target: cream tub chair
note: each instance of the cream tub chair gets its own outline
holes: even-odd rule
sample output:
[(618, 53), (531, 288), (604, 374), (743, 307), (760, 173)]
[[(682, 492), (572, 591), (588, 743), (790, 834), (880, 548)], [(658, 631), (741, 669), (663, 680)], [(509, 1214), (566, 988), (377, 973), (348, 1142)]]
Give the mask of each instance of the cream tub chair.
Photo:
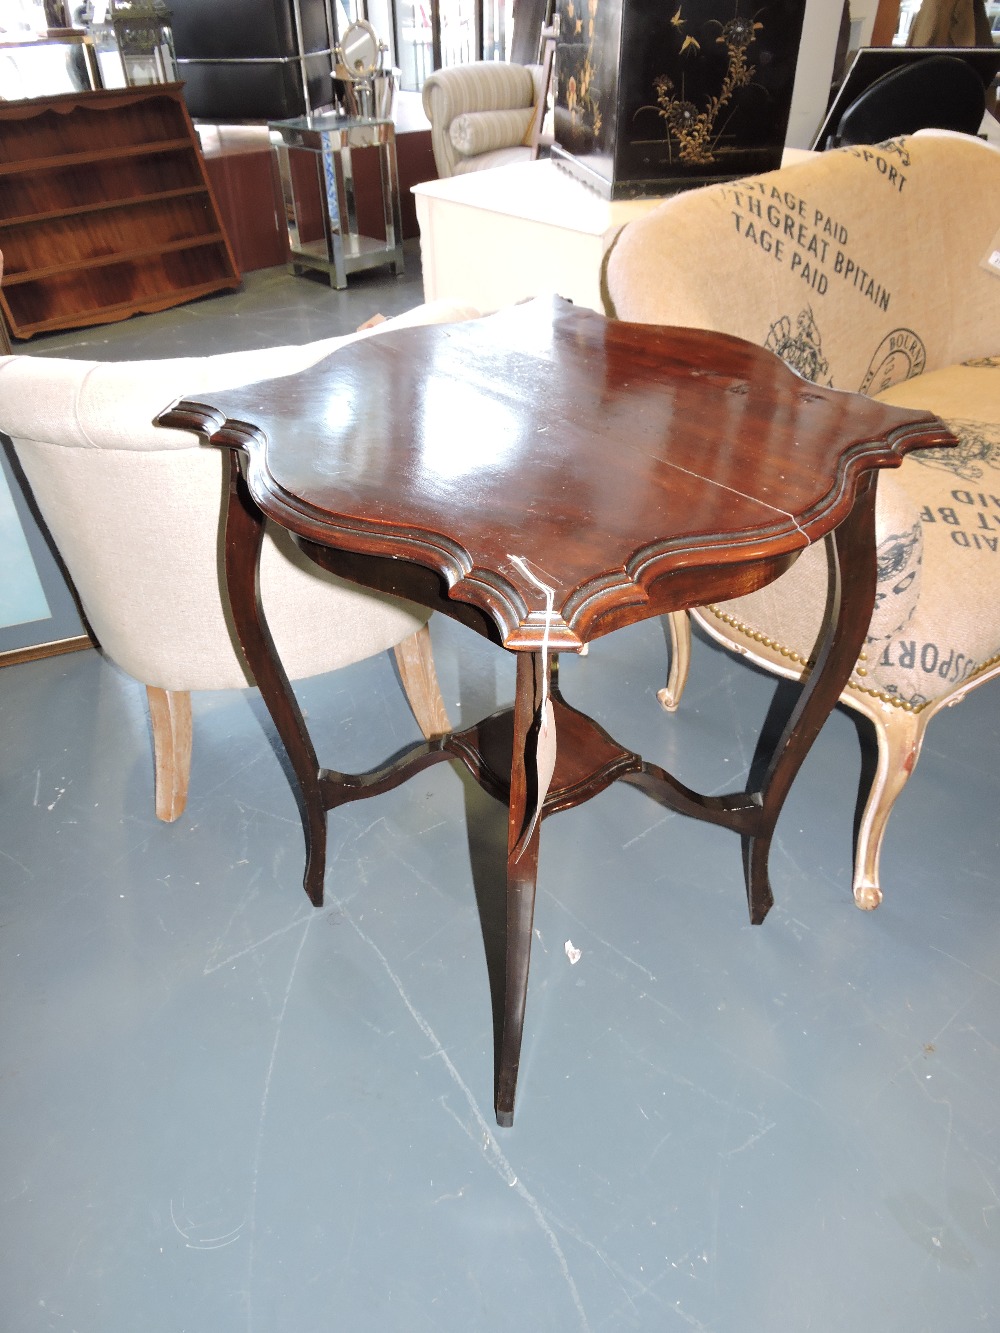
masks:
[[(927, 722), (1000, 670), (1000, 151), (975, 138), (934, 130), (872, 147), (843, 148), (766, 175), (678, 195), (621, 231), (605, 260), (607, 295), (619, 318), (726, 331), (770, 347), (809, 380), (937, 412), (961, 440), (959, 449), (918, 452), (878, 481), (878, 597), (867, 644), (841, 700), (875, 724), (878, 762), (858, 833), (853, 886), (857, 905), (870, 909), (880, 902), (879, 857), (888, 814), (917, 762)], [(714, 639), (781, 676), (799, 677), (810, 660), (821, 623), (827, 588), (825, 552), (811, 546), (782, 578), (758, 593), (692, 613)], [(676, 708), (688, 670), (689, 624), (677, 616), (670, 623), (675, 646), (664, 704)]]
[[(146, 686), (152, 725), (157, 816), (168, 821), (178, 818), (186, 803), (191, 755), (191, 691), (252, 685), (231, 625), (222, 571), (223, 450), (201, 446), (191, 433), (154, 427), (153, 418), (179, 397), (291, 373), (314, 363), (359, 336), (374, 336), (409, 323), (445, 322), (478, 313), (439, 302), (381, 324), (369, 333), (290, 347), (172, 360), (102, 363), (21, 355), (0, 358), (0, 429), (10, 438), (37, 505), (70, 576), (92, 632), (105, 656)], [(261, 557), (261, 593), (278, 651), (292, 680), (323, 673), (393, 648), (410, 705), (425, 737), (449, 729), (438, 690), (423, 607), (365, 591), (316, 569), (283, 532), (271, 530)]]

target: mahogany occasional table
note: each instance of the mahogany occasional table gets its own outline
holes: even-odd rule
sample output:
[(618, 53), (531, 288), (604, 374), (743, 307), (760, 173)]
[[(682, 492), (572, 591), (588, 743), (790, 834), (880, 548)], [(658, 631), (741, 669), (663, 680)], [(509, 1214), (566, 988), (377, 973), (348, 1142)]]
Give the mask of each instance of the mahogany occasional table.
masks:
[[(872, 616), (876, 578), (874, 515), (877, 468), (896, 466), (909, 449), (955, 443), (938, 418), (804, 382), (772, 353), (727, 335), (614, 322), (555, 298), (536, 300), (483, 319), (394, 331), (351, 344), (305, 372), (179, 403), (160, 418), (161, 424), (191, 429), (231, 452), (225, 567), (235, 623), (250, 666), (290, 758), (301, 791), (308, 853), (304, 887), (314, 904), (322, 903), (328, 809), (388, 790), (434, 762), (460, 758), (485, 789), (508, 806), (507, 945), (503, 1030), (495, 1090), (498, 1122), (512, 1123), (526, 997), (540, 829), (543, 818), (591, 798), (621, 778), (669, 808), (735, 830), (744, 840), (750, 919), (761, 922), (772, 903), (767, 864), (772, 833), (792, 780), (848, 679)], [(759, 589), (787, 570), (805, 546), (827, 536), (832, 544), (831, 609), (815, 662), (757, 790), (704, 797), (621, 745), (560, 696), (554, 657), (633, 622)], [(321, 768), (257, 602), (255, 578), (265, 515), (290, 530), (316, 564), (358, 584), (407, 597), (461, 622), (516, 654), (516, 703), (470, 728), (414, 745), (388, 768), (353, 776)]]

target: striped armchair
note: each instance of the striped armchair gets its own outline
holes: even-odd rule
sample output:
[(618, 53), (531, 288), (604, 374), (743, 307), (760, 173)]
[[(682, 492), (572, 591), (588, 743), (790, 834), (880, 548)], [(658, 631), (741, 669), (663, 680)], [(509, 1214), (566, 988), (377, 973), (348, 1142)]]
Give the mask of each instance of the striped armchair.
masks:
[(531, 132), (543, 95), (543, 67), (479, 61), (440, 70), (427, 77), (422, 90), (423, 108), (431, 124), (432, 147), (439, 178), (531, 159)]

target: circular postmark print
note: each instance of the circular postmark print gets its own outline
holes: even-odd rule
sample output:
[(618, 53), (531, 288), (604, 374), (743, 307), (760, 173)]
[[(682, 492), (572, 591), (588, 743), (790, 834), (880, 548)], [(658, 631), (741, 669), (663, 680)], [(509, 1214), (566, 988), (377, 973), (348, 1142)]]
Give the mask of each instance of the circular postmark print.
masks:
[(900, 328), (889, 333), (883, 338), (872, 357), (867, 371), (860, 387), (860, 392), (870, 395), (876, 395), (885, 389), (921, 374), (926, 363), (926, 349), (920, 337), (910, 329)]

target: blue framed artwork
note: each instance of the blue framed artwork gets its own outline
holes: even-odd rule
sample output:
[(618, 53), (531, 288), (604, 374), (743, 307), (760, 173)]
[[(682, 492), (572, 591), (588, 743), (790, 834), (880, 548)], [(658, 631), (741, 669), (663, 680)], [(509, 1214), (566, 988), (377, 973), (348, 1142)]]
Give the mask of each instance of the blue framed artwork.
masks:
[(27, 496), (18, 464), (8, 440), (0, 435), (0, 568), (0, 664), (87, 647), (90, 641), (73, 594)]

